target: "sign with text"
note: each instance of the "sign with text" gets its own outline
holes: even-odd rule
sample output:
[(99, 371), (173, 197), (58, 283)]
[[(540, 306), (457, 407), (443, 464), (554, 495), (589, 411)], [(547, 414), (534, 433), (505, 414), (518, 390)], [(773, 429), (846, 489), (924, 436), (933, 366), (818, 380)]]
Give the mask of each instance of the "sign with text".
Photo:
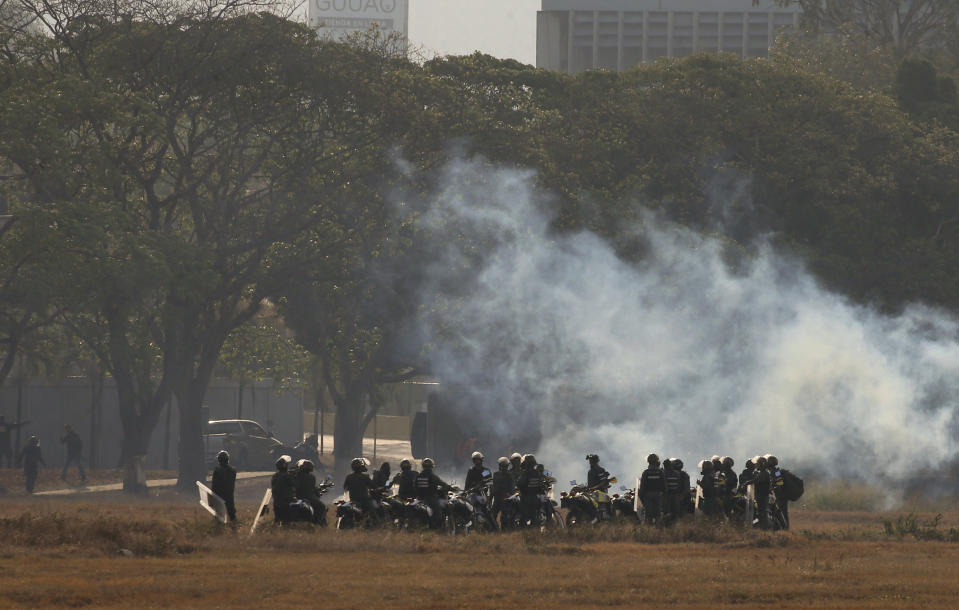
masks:
[(320, 36), (340, 39), (351, 33), (368, 31), (374, 27), (382, 36), (387, 37), (395, 33), (401, 37), (400, 46), (405, 49), (408, 32), (408, 0), (308, 0), (308, 19), (311, 26), (317, 29)]

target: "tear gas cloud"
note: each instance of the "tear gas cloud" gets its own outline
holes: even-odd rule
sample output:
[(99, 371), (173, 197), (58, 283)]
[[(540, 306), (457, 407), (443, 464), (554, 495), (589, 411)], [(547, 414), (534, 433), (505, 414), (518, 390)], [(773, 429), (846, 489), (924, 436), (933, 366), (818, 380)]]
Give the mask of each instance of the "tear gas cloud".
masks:
[(606, 241), (589, 232), (561, 235), (551, 232), (549, 207), (533, 186), (533, 174), (462, 160), (449, 163), (439, 181), (424, 222), (447, 236), (443, 262), (432, 275), (448, 289), (450, 269), (473, 269), (460, 277), (460, 295), (439, 308), (423, 333), (456, 332), (456, 338), (427, 336), (439, 348), (431, 357), (435, 373), (444, 383), (473, 384), (483, 421), (497, 434), (514, 435), (518, 410), (535, 408), (543, 437), (536, 455), (565, 485), (569, 479), (585, 479), (587, 451), (600, 454), (603, 466), (627, 484), (643, 470), (647, 453), (682, 458), (691, 474), (697, 461), (714, 454), (734, 456), (738, 471), (747, 457), (773, 452), (787, 468), (842, 477), (903, 477), (915, 468), (936, 467), (954, 456), (959, 372), (959, 331), (955, 318), (919, 305), (893, 318), (853, 304), (820, 288), (800, 263), (761, 244), (749, 262), (733, 272), (724, 261), (720, 242), (644, 214), (641, 230), (649, 251), (638, 266), (619, 259)]

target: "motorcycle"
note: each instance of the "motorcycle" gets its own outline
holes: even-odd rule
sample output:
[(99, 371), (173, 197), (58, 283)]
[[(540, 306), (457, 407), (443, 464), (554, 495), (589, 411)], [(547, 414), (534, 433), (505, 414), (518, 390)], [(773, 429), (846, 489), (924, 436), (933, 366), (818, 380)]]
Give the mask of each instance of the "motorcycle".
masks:
[(428, 503), (416, 498), (411, 498), (406, 501), (404, 509), (403, 527), (407, 529), (428, 529), (435, 528), (437, 524), (442, 523), (439, 519), (434, 519), (434, 513), (433, 509)]
[(614, 477), (606, 481), (591, 487), (578, 484), (575, 480), (569, 482), (572, 486), (569, 492), (561, 492), (561, 507), (568, 510), (565, 522), (567, 527), (573, 527), (582, 523), (595, 523), (610, 520), (612, 512), (610, 495), (600, 488), (618, 482)]
[(387, 487), (373, 492), (374, 499), (378, 504), (380, 517), (382, 522), (390, 524), (395, 527), (399, 528), (404, 526), (406, 507), (406, 501), (398, 496), (390, 495)]
[(630, 489), (622, 485), (620, 489), (623, 493), (614, 493), (612, 497), (611, 506), (612, 516), (623, 519), (629, 518), (634, 519), (641, 519), (641, 514), (637, 512), (635, 508), (636, 504), (635, 489)]
[(498, 528), (490, 512), (490, 480), (486, 480), (470, 490), (451, 492), (448, 503), (448, 519), (447, 526), (452, 535), (468, 533), (474, 529), (489, 532), (497, 531)]
[(553, 491), (553, 486), (556, 481), (547, 471), (545, 478), (546, 484), (545, 493), (540, 496), (541, 512), (541, 521), (543, 529), (565, 529), (566, 525), (565, 521), (560, 513), (557, 509), (557, 503), (554, 498)]

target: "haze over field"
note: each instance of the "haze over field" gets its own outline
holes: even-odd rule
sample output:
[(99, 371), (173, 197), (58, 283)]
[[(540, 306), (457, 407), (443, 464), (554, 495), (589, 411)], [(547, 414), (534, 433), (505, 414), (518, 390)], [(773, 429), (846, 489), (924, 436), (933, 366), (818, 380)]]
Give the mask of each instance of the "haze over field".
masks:
[(457, 160), (446, 166), (427, 221), (450, 232), (449, 250), (436, 272), (448, 284), (450, 268), (473, 266), (478, 272), (461, 274), (467, 297), (459, 306), (442, 309), (438, 328), (459, 328), (458, 349), (437, 352), (432, 362), (439, 379), (463, 383), (483, 377), (494, 382), (476, 391), (485, 401), (486, 421), (508, 435), (518, 419), (509, 414), (531, 403), (540, 410), (544, 440), (536, 456), (565, 483), (585, 476), (585, 452), (599, 452), (604, 466), (626, 483), (641, 472), (647, 453), (680, 457), (692, 473), (698, 460), (716, 453), (736, 457), (738, 471), (746, 457), (773, 451), (787, 467), (851, 478), (883, 476), (902, 478), (915, 468), (939, 466), (954, 454), (959, 362), (956, 319), (917, 304), (893, 318), (853, 304), (822, 289), (796, 260), (779, 254), (760, 238), (755, 257), (734, 273), (724, 261), (722, 243), (668, 223), (647, 211), (641, 228), (649, 250), (640, 266), (627, 265), (599, 236), (586, 232), (563, 236), (549, 231), (548, 199), (534, 190), (532, 173), (489, 168), (481, 162)]

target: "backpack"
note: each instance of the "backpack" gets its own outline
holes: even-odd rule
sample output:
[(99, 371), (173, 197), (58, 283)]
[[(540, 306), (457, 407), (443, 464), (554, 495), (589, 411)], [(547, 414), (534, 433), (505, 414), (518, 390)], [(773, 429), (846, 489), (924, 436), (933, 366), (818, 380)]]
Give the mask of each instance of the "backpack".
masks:
[(783, 470), (783, 490), (788, 501), (794, 502), (799, 500), (802, 496), (804, 492), (804, 483), (802, 479), (788, 470)]

